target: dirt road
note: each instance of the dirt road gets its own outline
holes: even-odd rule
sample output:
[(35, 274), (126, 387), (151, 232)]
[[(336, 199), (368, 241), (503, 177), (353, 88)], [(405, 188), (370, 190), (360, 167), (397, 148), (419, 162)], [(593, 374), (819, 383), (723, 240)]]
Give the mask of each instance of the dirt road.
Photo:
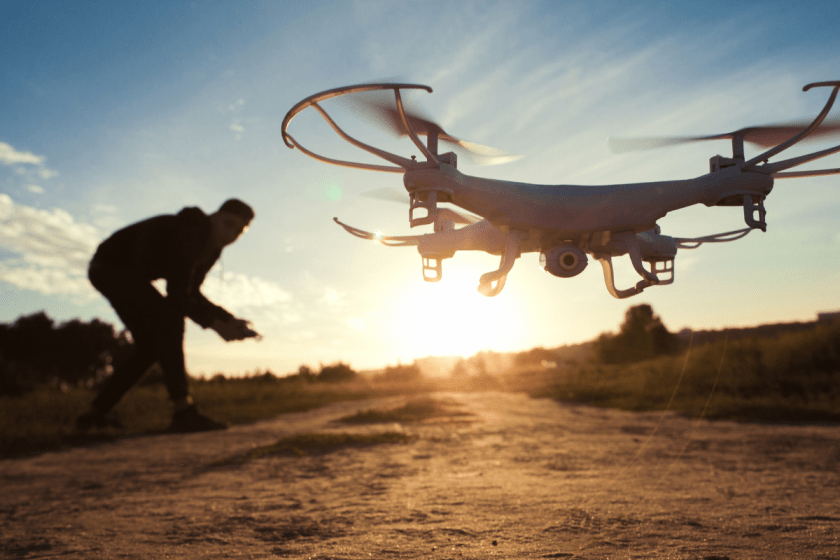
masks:
[[(135, 437), (92, 447), (0, 462), (0, 557), (23, 558), (525, 558), (840, 559), (840, 427), (774, 426), (698, 421), (667, 413), (630, 413), (530, 399), (522, 395), (498, 393), (448, 393), (433, 396), (461, 415), (440, 415), (420, 423), (341, 424), (337, 420), (360, 411), (398, 407), (406, 398), (349, 402), (216, 433)], [(333, 448), (301, 455), (290, 453), (224, 462), (293, 434), (320, 433), (372, 434), (397, 431), (414, 437), (407, 442)]]

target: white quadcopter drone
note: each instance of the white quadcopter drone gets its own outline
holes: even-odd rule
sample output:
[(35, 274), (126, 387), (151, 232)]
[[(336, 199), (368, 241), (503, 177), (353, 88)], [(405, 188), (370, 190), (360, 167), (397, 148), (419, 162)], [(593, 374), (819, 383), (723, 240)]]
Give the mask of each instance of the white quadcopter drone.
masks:
[[(303, 99), (285, 115), (281, 132), (287, 146), (326, 163), (360, 169), (403, 174), (403, 183), (410, 197), (409, 227), (433, 224), (434, 233), (411, 236), (384, 236), (355, 228), (334, 219), (354, 236), (392, 246), (416, 246), (422, 258), (424, 280), (435, 283), (443, 278), (441, 262), (459, 251), (476, 250), (502, 256), (499, 268), (480, 277), (478, 292), (493, 297), (502, 291), (508, 274), (520, 253), (539, 252), (541, 265), (550, 274), (563, 278), (577, 276), (587, 267), (587, 253), (601, 263), (608, 292), (618, 299), (640, 294), (646, 287), (671, 284), (674, 279), (674, 261), (677, 250), (740, 239), (756, 228), (766, 232), (764, 200), (772, 190), (774, 179), (839, 174), (840, 168), (811, 171), (787, 172), (783, 171), (840, 151), (840, 146), (773, 163), (767, 160), (806, 138), (836, 133), (840, 128), (836, 120), (818, 129), (829, 112), (840, 89), (840, 81), (812, 83), (802, 88), (833, 87), (826, 105), (813, 122), (752, 127), (715, 136), (611, 140), (613, 150), (644, 149), (694, 141), (732, 139), (732, 157), (715, 156), (710, 159), (710, 172), (695, 179), (601, 186), (543, 185), (488, 179), (459, 173), (456, 152), (438, 153), (438, 141), (451, 143), (456, 150), (487, 156), (500, 153), (457, 139), (415, 110), (406, 110), (400, 90), (432, 90), (429, 86), (400, 83), (365, 84), (328, 90)], [(405, 158), (366, 144), (346, 134), (319, 104), (327, 99), (364, 92), (363, 110), (399, 136), (408, 136), (424, 156), (425, 162)], [(286, 131), (293, 117), (312, 106), (344, 140), (395, 165), (389, 167), (324, 158), (304, 148)], [(668, 212), (700, 203), (710, 206), (742, 206), (747, 228), (698, 238), (678, 238), (662, 235), (656, 222)], [(612, 258), (627, 254), (641, 279), (635, 286), (621, 290), (615, 287)], [(769, 149), (747, 161), (744, 154), (745, 141)], [(466, 215), (439, 205), (447, 202), (475, 215)], [(427, 136), (425, 145), (418, 137)], [(421, 208), (425, 215), (414, 215)], [(455, 224), (467, 224), (456, 230)]]

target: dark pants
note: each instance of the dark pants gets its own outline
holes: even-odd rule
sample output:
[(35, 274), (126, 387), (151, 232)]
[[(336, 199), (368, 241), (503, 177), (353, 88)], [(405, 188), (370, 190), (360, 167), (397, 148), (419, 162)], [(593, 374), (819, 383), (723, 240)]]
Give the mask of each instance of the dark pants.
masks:
[(93, 403), (94, 408), (103, 413), (109, 411), (129, 389), (156, 362), (160, 365), (170, 397), (173, 401), (185, 397), (189, 394), (183, 347), (185, 322), (184, 317), (174, 312), (166, 299), (148, 281), (138, 277), (129, 269), (91, 263), (89, 277), (94, 287), (106, 297), (132, 336), (134, 343), (134, 353), (125, 363), (121, 364), (105, 382)]

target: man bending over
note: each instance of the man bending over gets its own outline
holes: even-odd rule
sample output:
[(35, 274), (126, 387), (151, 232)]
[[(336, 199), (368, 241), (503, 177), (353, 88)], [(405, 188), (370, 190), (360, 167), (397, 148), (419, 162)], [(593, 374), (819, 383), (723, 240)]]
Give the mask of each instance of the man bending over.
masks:
[[(134, 343), (134, 354), (107, 379), (87, 412), (77, 419), (77, 428), (81, 430), (118, 424), (105, 415), (156, 361), (161, 366), (168, 392), (174, 406), (171, 431), (186, 432), (224, 429), (229, 425), (199, 414), (189, 392), (183, 345), (186, 316), (205, 328), (213, 328), (226, 342), (256, 336), (245, 320), (235, 318), (232, 314), (207, 300), (200, 291), (200, 286), (225, 247), (236, 241), (247, 228), (254, 216), (252, 208), (238, 199), (229, 199), (213, 214), (208, 215), (196, 207), (183, 208), (177, 215), (156, 216), (121, 229), (100, 244), (90, 264), (89, 277), (94, 287), (106, 297), (132, 336)], [(166, 279), (166, 297), (152, 285), (152, 280)]]

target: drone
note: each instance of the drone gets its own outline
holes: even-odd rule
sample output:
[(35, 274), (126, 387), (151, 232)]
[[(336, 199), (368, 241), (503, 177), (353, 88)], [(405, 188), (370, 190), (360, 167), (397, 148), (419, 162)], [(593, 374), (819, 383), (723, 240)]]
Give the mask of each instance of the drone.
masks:
[[(538, 252), (540, 264), (548, 273), (561, 278), (575, 277), (587, 267), (589, 254), (602, 265), (607, 291), (618, 300), (634, 296), (653, 286), (665, 286), (674, 282), (674, 260), (679, 249), (693, 249), (705, 244), (739, 240), (755, 229), (767, 232), (765, 201), (777, 179), (840, 174), (840, 168), (796, 172), (787, 170), (840, 151), (839, 146), (773, 163), (768, 160), (805, 139), (833, 134), (840, 130), (840, 120), (823, 123), (840, 91), (840, 81), (809, 83), (802, 91), (829, 86), (832, 90), (825, 107), (812, 122), (751, 127), (712, 136), (622, 139), (609, 141), (613, 151), (653, 148), (696, 141), (731, 139), (732, 157), (716, 155), (710, 159), (710, 172), (693, 179), (598, 186), (532, 184), (484, 178), (463, 174), (457, 169), (458, 155), (506, 159), (506, 154), (453, 137), (421, 112), (404, 102), (401, 92), (411, 90), (433, 91), (430, 86), (405, 83), (375, 83), (335, 88), (307, 97), (289, 110), (282, 123), (282, 136), (287, 146), (325, 163), (358, 169), (403, 174), (403, 184), (409, 196), (409, 227), (433, 225), (433, 233), (409, 236), (386, 236), (352, 227), (334, 218), (335, 222), (352, 235), (389, 246), (415, 246), (422, 257), (423, 280), (436, 283), (442, 279), (442, 261), (461, 251), (481, 251), (501, 257), (499, 268), (480, 276), (478, 292), (492, 298), (500, 293), (515, 262), (523, 253)], [(353, 105), (398, 137), (408, 136), (423, 156), (409, 159), (364, 143), (344, 132), (321, 106), (322, 101), (355, 94), (362, 99)], [(306, 149), (288, 133), (288, 125), (297, 114), (310, 107), (319, 113), (343, 140), (393, 165), (379, 165), (331, 159)], [(697, 238), (664, 236), (656, 222), (670, 212), (699, 203), (707, 206), (742, 207), (746, 228)], [(633, 287), (616, 288), (612, 258), (626, 255), (641, 278)], [(768, 149), (746, 160), (744, 142)], [(454, 151), (439, 153), (440, 143), (452, 145)], [(451, 204), (461, 211), (438, 205)]]

